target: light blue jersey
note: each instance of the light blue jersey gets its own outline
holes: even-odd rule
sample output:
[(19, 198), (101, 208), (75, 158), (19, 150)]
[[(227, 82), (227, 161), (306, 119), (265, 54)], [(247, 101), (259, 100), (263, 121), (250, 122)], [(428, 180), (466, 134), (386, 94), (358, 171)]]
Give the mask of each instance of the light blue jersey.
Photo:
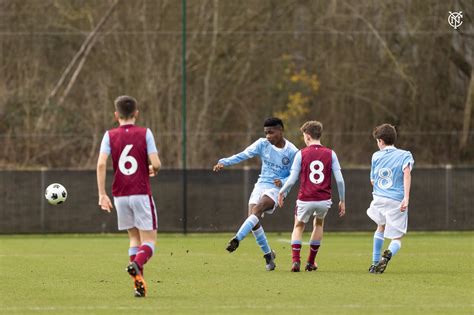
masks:
[(370, 178), (373, 183), (373, 194), (378, 196), (400, 201), (402, 201), (404, 197), (404, 192), (403, 171), (407, 166), (411, 170), (414, 164), (414, 160), (411, 153), (408, 151), (398, 149), (393, 146), (387, 146), (387, 147), (374, 153), (372, 158)]
[(243, 151), (230, 157), (221, 159), (217, 161), (225, 166), (230, 166), (251, 158), (257, 156), (261, 159), (262, 163), (261, 172), (256, 185), (263, 185), (270, 188), (275, 188), (274, 179), (280, 179), (284, 185), (290, 173), (290, 168), (293, 162), (294, 157), (298, 150), (292, 143), (285, 139), (285, 144), (284, 148), (278, 148), (270, 143), (266, 138), (260, 138)]

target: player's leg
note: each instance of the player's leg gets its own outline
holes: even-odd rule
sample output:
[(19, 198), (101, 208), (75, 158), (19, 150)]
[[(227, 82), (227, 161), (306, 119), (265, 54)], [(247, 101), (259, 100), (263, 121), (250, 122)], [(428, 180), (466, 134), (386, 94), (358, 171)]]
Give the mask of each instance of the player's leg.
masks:
[(226, 249), (227, 251), (232, 252), (238, 248), (239, 244), (258, 223), (259, 222), (259, 218), (253, 214), (252, 210), (254, 206), (258, 203), (261, 196), (265, 188), (256, 185), (253, 190), (250, 196), (249, 201), (249, 207), (248, 216), (239, 229), (236, 234), (228, 243)]
[[(274, 260), (276, 256), (274, 251), (270, 248), (265, 232), (259, 221), (252, 229), (252, 232), (255, 238), (257, 243), (261, 249), (264, 254), (264, 258), (266, 262), (266, 270), (270, 271), (274, 270), (276, 266)], [(258, 203), (251, 209), (252, 215), (256, 216), (260, 220), (264, 212), (275, 208), (275, 201), (267, 195), (263, 195), (260, 199)]]
[(369, 268), (369, 273), (375, 273), (375, 267), (380, 260), (382, 247), (384, 242), (385, 235), (385, 231), (386, 219), (384, 205), (385, 207), (386, 198), (382, 198), (374, 195), (374, 198), (367, 210), (367, 215), (377, 224), (377, 228), (374, 234), (373, 239), (373, 243), (372, 262)]
[(129, 260), (130, 262), (134, 261), (135, 258), (138, 251), (138, 249), (141, 244), (140, 234), (138, 229), (134, 227), (127, 230), (129, 237)]
[(236, 234), (228, 243), (226, 249), (227, 251), (231, 252), (235, 251), (238, 247), (241, 240), (242, 241), (246, 236), (258, 223), (258, 218), (252, 214), (252, 210), (251, 210), (255, 205), (255, 203), (251, 203), (250, 205), (249, 203), (249, 208), (248, 212), (249, 214), (247, 218), (243, 223), (239, 229)]
[(398, 237), (400, 238), (396, 238), (392, 239), (389, 245), (388, 249), (390, 252), (392, 257), (396, 255), (400, 249), (401, 247), (401, 241), (402, 237)]
[(380, 260), (376, 265), (374, 269), (376, 273), (383, 273), (385, 270), (387, 266), (389, 261), (395, 256), (400, 249), (401, 247), (401, 237), (397, 238), (392, 239), (387, 250), (384, 251)]
[(388, 249), (384, 251), (380, 260), (377, 264), (375, 268), (375, 273), (383, 273), (387, 267), (389, 261), (397, 254), (401, 247), (401, 241), (402, 237), (406, 234), (407, 230), (407, 226), (408, 218), (407, 212), (400, 212), (400, 202), (393, 200), (387, 200), (386, 203), (386, 222), (384, 234), (384, 237), (391, 239)]
[(157, 230), (140, 230), (139, 233), (140, 233), (141, 243), (134, 261), (141, 270), (144, 266), (154, 254), (157, 235)]
[(315, 264), (315, 259), (321, 245), (323, 234), (324, 222), (324, 218), (315, 217), (313, 221), (313, 229), (310, 240), (310, 249), (306, 267), (305, 268), (306, 271), (314, 271), (318, 268), (316, 262)]
[(374, 234), (373, 241), (373, 248), (372, 263), (370, 267), (369, 268), (369, 272), (371, 273), (375, 273), (375, 267), (378, 263), (380, 261), (381, 253), (384, 241), (384, 237), (385, 225), (377, 225), (377, 228)]
[(273, 208), (275, 204), (273, 200), (269, 196), (263, 195), (259, 202), (253, 206), (251, 210), (253, 215), (257, 217), (259, 221), (257, 223), (252, 229), (252, 232), (255, 238), (257, 243), (261, 249), (264, 254), (267, 254), (271, 252), (265, 233), (261, 224), (260, 225), (260, 220), (262, 216), (265, 211)]
[(261, 227), (259, 221), (264, 211), (275, 208), (275, 201), (264, 194), (265, 189), (256, 185), (250, 197), (249, 202), (249, 215), (243, 223), (234, 237), (228, 242), (226, 249), (230, 252), (235, 251), (238, 247), (240, 242), (253, 230), (257, 230)]
[(302, 238), (305, 226), (305, 222), (299, 221), (297, 216), (295, 214), (294, 227), (292, 233), (291, 239), (292, 257), (292, 266), (291, 271), (294, 272), (299, 272), (300, 270), (300, 266), (301, 262), (300, 255), (302, 244)]
[[(130, 205), (130, 196), (123, 196), (121, 197), (114, 197), (114, 202), (117, 214), (118, 224), (119, 230), (127, 230), (129, 237), (130, 244), (129, 249), (130, 264), (127, 266), (126, 270), (132, 277), (134, 281), (135, 296), (142, 296), (139, 294), (137, 294), (137, 286), (135, 282), (135, 276), (129, 271), (129, 267), (133, 262), (138, 252), (138, 249), (141, 243), (140, 235), (138, 230), (135, 226), (135, 217), (133, 208)], [(138, 267), (136, 266), (137, 273), (141, 273)]]
[(134, 212), (135, 225), (139, 232), (141, 242), (134, 260), (127, 266), (127, 272), (134, 278), (135, 292), (135, 296), (140, 297), (146, 296), (146, 284), (143, 275), (143, 270), (144, 266), (154, 254), (157, 232), (157, 218), (156, 207), (152, 197), (147, 195), (136, 195), (134, 196), (130, 196), (130, 204)]
[(147, 288), (146, 283), (143, 277), (143, 270), (144, 266), (147, 262), (153, 255), (156, 241), (156, 230), (141, 230), (139, 231), (142, 242), (136, 255), (135, 259), (129, 264), (127, 268), (127, 272), (131, 275), (134, 280), (135, 296), (138, 297), (145, 297), (147, 293)]

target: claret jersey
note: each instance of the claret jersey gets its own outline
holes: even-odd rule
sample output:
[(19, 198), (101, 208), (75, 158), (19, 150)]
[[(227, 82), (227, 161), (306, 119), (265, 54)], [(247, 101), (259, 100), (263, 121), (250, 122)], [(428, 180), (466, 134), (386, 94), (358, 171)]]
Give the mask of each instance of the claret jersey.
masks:
[(331, 184), (332, 162), (332, 150), (320, 145), (311, 145), (301, 150), (300, 188), (298, 196), (298, 200), (307, 201), (318, 201), (331, 199)]
[(157, 152), (157, 150), (152, 132), (148, 129), (130, 124), (121, 126), (110, 130), (105, 133), (101, 146), (101, 152), (112, 156), (114, 175), (114, 180), (112, 186), (112, 194), (114, 197), (136, 195), (151, 195), (149, 178), (148, 155)]

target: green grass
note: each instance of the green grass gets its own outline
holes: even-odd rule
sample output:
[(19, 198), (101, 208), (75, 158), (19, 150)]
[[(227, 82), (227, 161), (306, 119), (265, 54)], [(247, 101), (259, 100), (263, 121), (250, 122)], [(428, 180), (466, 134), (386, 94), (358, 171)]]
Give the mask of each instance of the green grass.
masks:
[[(317, 259), (320, 269), (316, 272), (290, 273), (291, 257), (289, 246), (289, 233), (268, 235), (270, 243), (277, 252), (277, 271), (265, 272), (263, 256), (250, 235), (235, 253), (229, 254), (223, 249), (231, 234), (195, 234), (186, 236), (171, 234), (160, 234), (156, 254), (146, 267), (145, 276), (148, 282), (149, 296), (144, 299), (133, 298), (130, 279), (124, 270), (127, 263), (127, 235), (74, 235), (0, 236), (0, 265), (1, 275), (0, 314), (127, 314), (138, 311), (165, 314), (402, 314), (474, 314), (474, 277), (473, 258), (474, 232), (461, 233), (410, 233), (404, 240), (401, 251), (390, 263), (385, 273), (381, 275), (368, 274), (367, 269), (370, 264), (372, 233), (327, 233)], [(303, 244), (302, 257), (307, 256), (308, 246)]]

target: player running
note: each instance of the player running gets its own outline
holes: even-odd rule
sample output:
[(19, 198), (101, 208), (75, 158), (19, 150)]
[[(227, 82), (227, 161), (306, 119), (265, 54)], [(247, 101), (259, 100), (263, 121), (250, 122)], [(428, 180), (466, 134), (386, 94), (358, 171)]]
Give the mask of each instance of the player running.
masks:
[(276, 208), (279, 188), (284, 184), (289, 174), (291, 164), (298, 149), (293, 144), (283, 137), (283, 132), (284, 128), (283, 123), (280, 118), (268, 118), (264, 123), (264, 131), (266, 138), (260, 138), (242, 152), (227, 158), (220, 159), (213, 169), (216, 173), (226, 166), (230, 166), (251, 158), (257, 156), (261, 159), (262, 163), (261, 171), (257, 182), (250, 197), (248, 210), (249, 215), (240, 228), (237, 233), (229, 242), (226, 249), (230, 252), (234, 251), (238, 248), (239, 244), (251, 230), (257, 242), (263, 252), (266, 264), (266, 270), (271, 271), (275, 269), (275, 252), (270, 248), (264, 231), (260, 221), (264, 213), (272, 214)]
[(340, 165), (335, 152), (321, 145), (320, 139), (322, 134), (323, 126), (319, 121), (308, 121), (302, 125), (301, 130), (307, 147), (297, 153), (293, 162), (290, 175), (287, 181), (280, 190), (278, 197), (279, 206), (282, 208), (285, 196), (300, 177), (300, 188), (295, 210), (295, 221), (291, 239), (292, 255), (292, 272), (299, 272), (301, 263), (300, 258), (300, 254), (302, 243), (302, 238), (305, 225), (314, 214), (313, 229), (310, 240), (310, 250), (305, 269), (307, 271), (313, 271), (317, 270), (318, 266), (315, 259), (321, 244), (323, 233), (324, 218), (332, 204), (331, 195), (331, 173), (334, 175), (338, 189), (339, 197), (339, 217), (345, 216), (345, 187)]
[(120, 96), (115, 101), (115, 117), (120, 126), (106, 132), (102, 141), (97, 166), (97, 177), (99, 196), (99, 204), (102, 210), (110, 212), (113, 207), (111, 201), (106, 193), (105, 186), (107, 158), (111, 154), (114, 171), (114, 179), (112, 187), (112, 193), (117, 213), (119, 230), (127, 230), (130, 242), (129, 252), (130, 262), (126, 269), (134, 281), (135, 297), (145, 297), (147, 293), (146, 283), (143, 277), (143, 270), (145, 263), (153, 256), (157, 233), (157, 214), (155, 204), (151, 192), (149, 177), (156, 175), (161, 165), (153, 135), (150, 129), (134, 126), (138, 115), (137, 102), (132, 96)]
[[(398, 252), (401, 247), (401, 238), (407, 233), (408, 209), (411, 180), (411, 172), (414, 162), (411, 152), (399, 149), (394, 146), (397, 136), (395, 127), (389, 124), (383, 124), (374, 128), (373, 135), (380, 150), (373, 154), (371, 164), (370, 180), (373, 187), (373, 199), (366, 214), (378, 225), (374, 235), (373, 246), (373, 255), (372, 264), (369, 269), (369, 273), (383, 273), (392, 257)], [(380, 254), (385, 238), (391, 239), (388, 249), (384, 251), (380, 259)]]

